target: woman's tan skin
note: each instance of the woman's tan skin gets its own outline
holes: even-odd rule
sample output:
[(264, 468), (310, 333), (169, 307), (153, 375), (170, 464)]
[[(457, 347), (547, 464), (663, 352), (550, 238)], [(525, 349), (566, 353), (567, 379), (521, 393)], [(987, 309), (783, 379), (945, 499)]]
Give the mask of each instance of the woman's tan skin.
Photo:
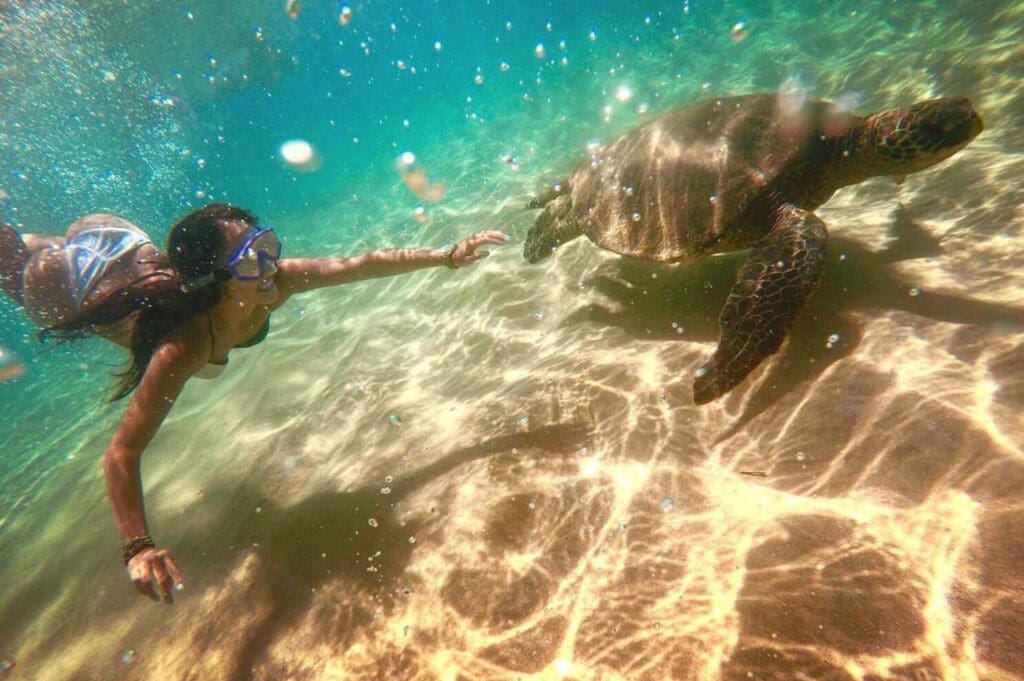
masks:
[[(227, 280), (223, 297), (208, 313), (199, 314), (162, 341), (150, 360), (103, 458), (108, 497), (122, 540), (148, 535), (139, 460), (190, 377), (209, 363), (223, 364), (234, 346), (246, 342), (260, 330), (270, 313), (296, 294), (315, 289), (401, 274), (445, 264), (445, 249), (398, 249), (373, 251), (355, 257), (339, 258), (281, 259), (264, 279), (252, 281)], [(126, 569), (138, 593), (172, 604), (174, 591), (183, 588), (183, 578), (170, 549), (149, 546), (132, 557)], [(509, 238), (501, 232), (485, 231), (467, 237), (456, 246), (450, 261), (457, 267), (469, 266), (488, 254), (479, 247), (505, 243)], [(221, 221), (220, 227), (228, 241), (221, 262), (243, 242), (253, 228), (243, 221)], [(25, 271), (26, 280), (33, 275), (33, 266), (44, 268), (43, 252), (36, 252)], [(24, 235), (29, 250), (52, 245), (42, 237)], [(100, 334), (124, 346), (126, 342), (116, 330)]]

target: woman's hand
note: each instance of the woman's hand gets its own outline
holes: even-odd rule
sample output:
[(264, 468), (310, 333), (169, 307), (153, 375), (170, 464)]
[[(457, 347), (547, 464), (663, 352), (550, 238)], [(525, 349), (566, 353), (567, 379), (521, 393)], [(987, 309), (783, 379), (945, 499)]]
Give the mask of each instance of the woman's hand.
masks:
[(167, 604), (173, 603), (173, 592), (183, 588), (183, 579), (169, 550), (155, 547), (149, 547), (144, 549), (131, 558), (127, 566), (127, 571), (135, 587), (140, 594), (148, 596), (155, 601), (163, 600)]
[(489, 255), (488, 251), (476, 251), (480, 247), (488, 244), (497, 245), (507, 243), (511, 237), (499, 231), (489, 230), (471, 235), (465, 238), (452, 249), (446, 257), (446, 265), (449, 261), (452, 267), (460, 268), (468, 266)]

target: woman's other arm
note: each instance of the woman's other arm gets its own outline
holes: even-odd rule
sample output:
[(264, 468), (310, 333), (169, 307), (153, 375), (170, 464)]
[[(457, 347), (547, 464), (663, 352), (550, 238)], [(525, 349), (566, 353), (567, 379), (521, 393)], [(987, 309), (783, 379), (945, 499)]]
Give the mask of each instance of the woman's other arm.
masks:
[(104, 456), (104, 468), (108, 497), (119, 533), (126, 547), (133, 543), (143, 548), (133, 555), (127, 565), (130, 577), (139, 592), (155, 600), (163, 599), (168, 604), (173, 601), (172, 585), (181, 588), (182, 578), (171, 553), (152, 544), (145, 515), (140, 465), (141, 456), (161, 425), (188, 378), (204, 365), (209, 353), (203, 354), (202, 348), (189, 348), (181, 341), (166, 341), (153, 355)]

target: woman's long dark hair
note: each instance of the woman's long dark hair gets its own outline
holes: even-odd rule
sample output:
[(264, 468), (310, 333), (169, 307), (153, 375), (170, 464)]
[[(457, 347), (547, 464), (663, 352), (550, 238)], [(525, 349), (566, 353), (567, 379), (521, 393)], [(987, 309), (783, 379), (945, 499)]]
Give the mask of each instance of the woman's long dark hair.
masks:
[[(219, 302), (222, 296), (222, 288), (220, 279), (207, 277), (218, 270), (218, 262), (226, 245), (226, 239), (218, 224), (222, 221), (240, 221), (256, 226), (257, 217), (247, 210), (217, 202), (192, 212), (173, 226), (168, 237), (167, 264), (90, 304), (85, 313), (43, 330), (40, 334), (41, 339), (51, 335), (69, 339), (83, 337), (97, 328), (114, 324), (134, 315), (129, 348), (130, 358), (127, 368), (116, 375), (118, 380), (111, 401), (116, 401), (128, 395), (138, 386), (155, 351), (166, 337), (194, 317), (207, 311)], [(208, 280), (199, 286), (194, 283), (205, 276)]]

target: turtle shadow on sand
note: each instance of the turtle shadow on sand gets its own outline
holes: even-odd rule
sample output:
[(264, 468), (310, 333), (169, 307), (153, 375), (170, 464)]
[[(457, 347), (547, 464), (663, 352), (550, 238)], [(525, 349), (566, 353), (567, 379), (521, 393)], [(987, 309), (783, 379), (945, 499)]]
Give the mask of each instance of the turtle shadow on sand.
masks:
[[(727, 439), (799, 385), (813, 381), (833, 363), (853, 353), (861, 340), (861, 329), (850, 313), (859, 310), (896, 310), (936, 321), (989, 328), (995, 333), (1024, 328), (1024, 308), (981, 301), (966, 297), (925, 290), (902, 277), (890, 266), (898, 262), (942, 255), (941, 243), (917, 224), (903, 206), (898, 206), (889, 230), (890, 242), (884, 250), (872, 251), (858, 242), (832, 234), (820, 288), (810, 298), (781, 350), (765, 365), (765, 376), (746, 397), (743, 411), (718, 441)], [(715, 343), (719, 337), (718, 316), (746, 253), (741, 252), (679, 265), (665, 265), (629, 259), (613, 261), (587, 283), (609, 298), (612, 304), (591, 304), (576, 311), (565, 323), (593, 322), (619, 327), (634, 336), (647, 339)]]
[[(230, 549), (247, 550), (253, 546), (261, 558), (246, 592), (269, 601), (267, 614), (245, 632), (237, 649), (231, 651), (233, 669), (221, 678), (234, 680), (249, 679), (256, 664), (274, 664), (264, 655), (280, 633), (287, 632), (312, 613), (319, 629), (340, 650), (352, 645), (360, 628), (374, 620), (374, 612), (366, 603), (385, 609), (405, 593), (402, 577), (417, 546), (409, 540), (435, 517), (430, 508), (416, 514), (417, 520), (401, 523), (395, 508), (417, 490), (449, 472), (473, 461), (519, 450), (514, 456), (573, 454), (590, 433), (585, 425), (560, 424), (502, 436), (453, 452), (409, 474), (347, 492), (322, 492), (286, 509), (273, 509), (269, 499), (261, 504), (262, 512), (248, 515), (233, 527), (228, 520), (216, 524), (216, 536), (197, 532), (178, 540), (182, 556), (210, 556), (210, 546), (230, 544)], [(226, 621), (218, 617), (202, 623), (190, 636), (193, 651), (216, 648)], [(349, 593), (363, 595), (352, 603), (318, 603), (320, 586), (341, 579)], [(226, 582), (238, 565), (234, 550), (231, 558), (209, 566), (204, 581), (215, 584)], [(262, 495), (244, 484), (224, 493), (239, 498), (260, 500)], [(285, 678), (296, 670), (276, 669), (271, 676)]]

